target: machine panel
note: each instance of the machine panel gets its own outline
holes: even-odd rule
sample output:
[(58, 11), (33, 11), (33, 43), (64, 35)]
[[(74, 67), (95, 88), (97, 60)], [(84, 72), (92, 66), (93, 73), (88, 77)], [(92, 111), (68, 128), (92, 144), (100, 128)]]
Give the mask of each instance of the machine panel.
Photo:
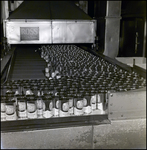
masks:
[(30, 20), (24, 21), (10, 20), (12, 21), (6, 20), (6, 32), (7, 42), (10, 44), (40, 44), (45, 43), (43, 44), (63, 43), (94, 43), (95, 37), (96, 20), (90, 20), (84, 21), (86, 20), (81, 21), (71, 20), (73, 21), (67, 20), (61, 20), (57, 21), (53, 20), (49, 20), (44, 22), (43, 20)]
[(124, 92), (111, 93), (109, 97), (109, 105), (108, 107), (109, 111), (108, 118), (111, 120), (127, 119), (141, 118), (145, 118), (146, 116), (146, 88), (142, 89), (144, 90), (139, 90)]
[(53, 36), (53, 43), (94, 43), (95, 35), (95, 21), (54, 21), (52, 22), (52, 26), (53, 32), (52, 30)]
[[(16, 22), (6, 21), (6, 32), (7, 42), (10, 44), (33, 44), (38, 43), (36, 44), (47, 43), (51, 43), (51, 23), (50, 21), (46, 22)], [(28, 33), (23, 33), (26, 32)]]

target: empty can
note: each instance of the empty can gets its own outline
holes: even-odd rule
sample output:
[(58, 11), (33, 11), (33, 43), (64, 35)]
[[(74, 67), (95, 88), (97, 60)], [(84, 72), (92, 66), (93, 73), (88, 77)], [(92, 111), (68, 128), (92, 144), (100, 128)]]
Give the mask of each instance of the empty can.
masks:
[(59, 112), (60, 110), (59, 115), (60, 117), (64, 117), (69, 116), (69, 103), (68, 98), (63, 96), (60, 100), (59, 107)]
[(25, 106), (27, 106), (25, 97), (18, 97), (17, 100), (17, 114), (19, 119), (27, 119), (27, 107)]
[(97, 96), (94, 90), (91, 90), (90, 95), (91, 93), (91, 105), (92, 111), (95, 111), (96, 109)]
[(6, 104), (6, 120), (17, 120), (16, 108), (16, 104), (15, 100), (11, 100), (13, 101), (7, 101)]
[(42, 100), (43, 96), (36, 96), (36, 102), (37, 110), (37, 114), (38, 118), (42, 118), (43, 116), (43, 98)]
[(43, 117), (46, 118), (51, 118), (53, 115), (53, 101), (51, 96), (49, 95), (45, 95), (43, 99)]
[(55, 95), (57, 96), (52, 96), (53, 102), (53, 113), (54, 117), (59, 117), (59, 109), (60, 103), (59, 105), (60, 101), (59, 97), (60, 99), (59, 94)]
[(74, 115), (80, 116), (78, 115), (83, 115), (83, 100), (82, 95), (78, 93), (79, 94), (74, 94)]
[(6, 97), (5, 96), (1, 96), (1, 121), (5, 121), (6, 119)]
[(37, 114), (36, 103), (36, 99), (35, 101), (34, 97), (30, 96), (28, 97), (27, 98), (27, 113), (28, 119), (33, 119), (37, 118)]
[(91, 114), (92, 110), (91, 103), (90, 99), (91, 101), (91, 97), (89, 92), (85, 92), (84, 94), (83, 92), (83, 108), (84, 114)]
[(69, 115), (73, 115), (74, 113), (74, 104), (73, 91), (69, 91), (71, 92), (67, 95), (69, 103)]
[(105, 93), (98, 93), (98, 98), (97, 105), (97, 109), (98, 109), (102, 111), (104, 110), (104, 105)]

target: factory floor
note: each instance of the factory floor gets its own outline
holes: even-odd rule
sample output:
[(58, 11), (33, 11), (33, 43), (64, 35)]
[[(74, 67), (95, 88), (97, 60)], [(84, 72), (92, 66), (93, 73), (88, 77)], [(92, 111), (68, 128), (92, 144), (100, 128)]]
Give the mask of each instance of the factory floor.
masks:
[(37, 130), (32, 131), (14, 132), (1, 133), (1, 149), (56, 149), (145, 149), (146, 147), (146, 118), (141, 118), (143, 119), (137, 119), (121, 120), (111, 121), (111, 124), (93, 125), (76, 127), (60, 128), (53, 129)]

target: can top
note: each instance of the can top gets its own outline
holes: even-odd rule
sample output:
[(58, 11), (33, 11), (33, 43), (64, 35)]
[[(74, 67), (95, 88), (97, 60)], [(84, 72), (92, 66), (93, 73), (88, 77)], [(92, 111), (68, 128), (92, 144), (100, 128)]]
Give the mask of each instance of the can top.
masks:
[(16, 103), (15, 100), (10, 100), (12, 101), (6, 101), (6, 105), (14, 105)]
[(17, 101), (22, 102), (26, 101), (27, 100), (23, 97), (19, 97), (18, 96)]
[(5, 96), (1, 96), (1, 102), (3, 102), (7, 101), (7, 97)]
[(27, 100), (35, 100), (35, 96), (33, 95), (26, 95)]
[(43, 100), (50, 99), (52, 99), (52, 95), (48, 94), (44, 94)]
[(44, 96), (42, 95), (37, 95), (36, 94), (35, 99), (40, 100), (42, 100)]
[(61, 103), (68, 102), (68, 97), (67, 96), (63, 96), (60, 100), (61, 100)]

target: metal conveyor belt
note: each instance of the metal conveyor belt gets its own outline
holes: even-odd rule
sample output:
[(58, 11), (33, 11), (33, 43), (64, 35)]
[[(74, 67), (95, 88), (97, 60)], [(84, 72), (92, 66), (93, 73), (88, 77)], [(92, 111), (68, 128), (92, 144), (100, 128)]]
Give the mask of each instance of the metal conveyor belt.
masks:
[(40, 56), (38, 52), (36, 52), (34, 51), (38, 48), (35, 46), (30, 45), (24, 46), (18, 46), (16, 50), (15, 51), (13, 60), (10, 72), (8, 79), (9, 80), (27, 79), (43, 79), (45, 78), (44, 74), (44, 70), (46, 63)]

